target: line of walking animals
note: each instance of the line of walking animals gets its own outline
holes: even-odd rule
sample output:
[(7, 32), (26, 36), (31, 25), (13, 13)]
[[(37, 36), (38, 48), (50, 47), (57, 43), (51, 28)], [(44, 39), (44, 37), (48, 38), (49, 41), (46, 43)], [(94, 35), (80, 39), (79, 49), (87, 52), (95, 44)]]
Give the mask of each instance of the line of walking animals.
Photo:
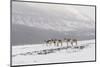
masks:
[(55, 47), (56, 46), (63, 46), (64, 41), (68, 47), (69, 43), (70, 45), (71, 46), (75, 46), (73, 45), (77, 46), (77, 39), (73, 39), (69, 38), (68, 39), (66, 38), (62, 39), (64, 40), (56, 39), (45, 40), (46, 45), (49, 46), (50, 44), (50, 47), (53, 43)]

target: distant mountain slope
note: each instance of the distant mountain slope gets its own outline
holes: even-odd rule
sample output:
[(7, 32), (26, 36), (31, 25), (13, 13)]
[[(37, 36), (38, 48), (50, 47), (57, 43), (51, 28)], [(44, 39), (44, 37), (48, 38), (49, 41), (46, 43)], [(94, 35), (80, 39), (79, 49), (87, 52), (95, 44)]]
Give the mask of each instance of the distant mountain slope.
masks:
[(12, 45), (19, 45), (34, 44), (39, 44), (44, 43), (44, 40), (53, 39), (51, 38), (55, 39), (53, 38), (61, 39), (66, 38), (64, 37), (69, 38), (77, 38), (79, 40), (83, 40), (94, 39), (95, 37), (94, 31), (90, 30), (80, 31), (75, 31), (61, 32), (51, 30), (47, 30), (36, 28), (25, 26), (26, 25), (13, 24), (12, 26), (12, 30), (11, 34), (12, 36), (11, 37), (12, 41), (11, 39)]
[(87, 15), (86, 15), (77, 9), (73, 6), (70, 6), (66, 5), (66, 7), (62, 5), (49, 4), (33, 3), (17, 2), (13, 2), (12, 5), (12, 23), (17, 24), (25, 24), (23, 25), (39, 28), (51, 30), (49, 29), (53, 30), (60, 31), (70, 31), (77, 30), (90, 29), (94, 29), (95, 25), (95, 23), (93, 19)]

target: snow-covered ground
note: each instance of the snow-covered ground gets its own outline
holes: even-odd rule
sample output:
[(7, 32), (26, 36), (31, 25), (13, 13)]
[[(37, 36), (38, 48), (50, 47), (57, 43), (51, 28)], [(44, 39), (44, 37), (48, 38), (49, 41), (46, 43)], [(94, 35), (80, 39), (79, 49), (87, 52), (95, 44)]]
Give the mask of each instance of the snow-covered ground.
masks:
[[(85, 61), (95, 60), (95, 21), (95, 9), (94, 7), (80, 6), (65, 5), (49, 4), (36, 3), (18, 2), (14, 2), (13, 0), (12, 5), (12, 30), (11, 35), (12, 33), (11, 42), (13, 46), (12, 47), (12, 65), (19, 65), (36, 64), (53, 63), (66, 62)], [(63, 43), (63, 46), (54, 46), (54, 44), (48, 46), (44, 43), (44, 40), (48, 40), (54, 38), (58, 39), (62, 39), (65, 38), (65, 37), (80, 40), (79, 42), (78, 40), (78, 46), (75, 46), (75, 43), (73, 47), (71, 47), (69, 43), (69, 46), (66, 46), (66, 43)]]
[(86, 61), (95, 60), (95, 40), (86, 40), (82, 41), (78, 41), (78, 48), (76, 45), (76, 48), (74, 43), (74, 47), (70, 47), (70, 43), (68, 48), (67, 46), (66, 48), (66, 43), (63, 43), (63, 46), (54, 46), (52, 43), (52, 46), (48, 46), (44, 43), (45, 44), (35, 44), (37, 45), (33, 44), (32, 46), (32, 44), (21, 46), (12, 46), (12, 65), (22, 65), (33, 64), (37, 64), (52, 63), (67, 62), (71, 62), (82, 61)]

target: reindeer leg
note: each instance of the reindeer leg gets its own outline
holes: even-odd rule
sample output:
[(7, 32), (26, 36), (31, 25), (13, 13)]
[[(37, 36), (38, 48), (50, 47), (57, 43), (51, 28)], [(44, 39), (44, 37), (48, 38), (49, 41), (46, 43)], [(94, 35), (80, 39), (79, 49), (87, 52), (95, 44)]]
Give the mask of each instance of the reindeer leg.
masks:
[(61, 47), (61, 42), (59, 44)]
[(59, 42), (57, 42), (57, 47), (59, 44)]
[(76, 41), (76, 45), (77, 47), (77, 43)]
[(48, 46), (51, 46), (51, 42), (50, 43), (49, 41)]
[(73, 42), (71, 42), (71, 46), (73, 47)]
[(68, 41), (67, 43), (67, 48), (68, 46)]
[(63, 45), (61, 41), (61, 47)]
[(56, 43), (53, 44), (56, 45)]

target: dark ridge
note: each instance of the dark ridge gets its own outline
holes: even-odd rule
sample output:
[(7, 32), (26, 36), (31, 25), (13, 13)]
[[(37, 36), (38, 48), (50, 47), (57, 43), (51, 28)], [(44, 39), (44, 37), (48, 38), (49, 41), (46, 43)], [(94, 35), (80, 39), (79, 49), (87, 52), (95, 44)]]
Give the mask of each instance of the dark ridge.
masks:
[[(62, 32), (50, 30), (41, 29), (39, 28), (31, 27), (19, 24), (12, 24), (11, 39), (11, 44), (14, 45), (20, 45), (35, 44), (39, 44), (44, 43), (44, 40), (53, 39), (51, 38), (55, 39), (53, 38), (62, 39), (66, 37), (67, 38), (77, 38), (79, 40), (86, 40), (95, 39), (95, 32), (90, 30), (83, 30), (85, 31), (82, 30), (78, 31), (74, 31)], [(92, 32), (92, 36), (91, 34)]]

